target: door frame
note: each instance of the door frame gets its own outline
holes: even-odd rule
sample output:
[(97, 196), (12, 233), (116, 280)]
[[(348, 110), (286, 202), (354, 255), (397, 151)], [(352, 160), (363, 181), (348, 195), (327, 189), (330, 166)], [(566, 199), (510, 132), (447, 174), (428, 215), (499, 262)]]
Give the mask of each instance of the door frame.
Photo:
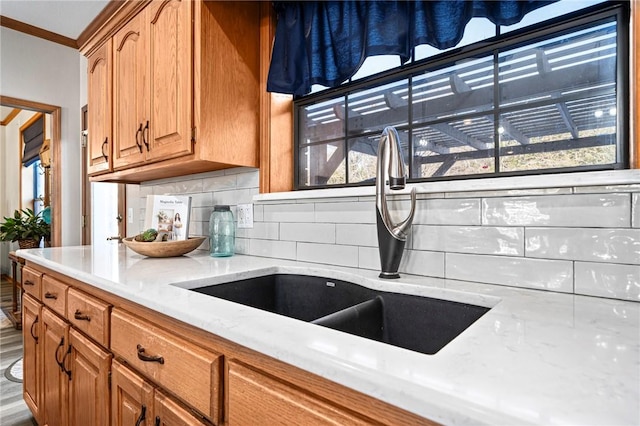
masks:
[(50, 114), (52, 123), (51, 146), (51, 177), (52, 181), (51, 190), (51, 247), (61, 246), (62, 236), (62, 187), (61, 182), (62, 178), (61, 155), (61, 107), (52, 105), (0, 95), (0, 105)]

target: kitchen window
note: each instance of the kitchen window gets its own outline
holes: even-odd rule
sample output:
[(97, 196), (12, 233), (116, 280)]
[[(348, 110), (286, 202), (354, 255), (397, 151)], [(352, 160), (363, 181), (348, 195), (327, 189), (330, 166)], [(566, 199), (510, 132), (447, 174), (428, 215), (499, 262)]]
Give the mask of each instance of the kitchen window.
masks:
[[(517, 25), (504, 27), (474, 19), (469, 25), (461, 46), (441, 52), (431, 48), (416, 48), (412, 62), (399, 66), (397, 57), (388, 57), (395, 68), (380, 72), (384, 58), (372, 57), (355, 77), (338, 88), (326, 89), (315, 87), (315, 92), (294, 99), (295, 149), (295, 189), (306, 189), (373, 184), (380, 134), (385, 126), (395, 126), (400, 136), (409, 182), (413, 182), (550, 173), (621, 169), (629, 167), (628, 120), (628, 88), (629, 62), (628, 39), (629, 5), (624, 2), (606, 2), (575, 11), (582, 3), (561, 1), (534, 12)], [(541, 17), (550, 16), (549, 7), (574, 7), (573, 12), (540, 23)], [(366, 67), (376, 70), (369, 76)]]

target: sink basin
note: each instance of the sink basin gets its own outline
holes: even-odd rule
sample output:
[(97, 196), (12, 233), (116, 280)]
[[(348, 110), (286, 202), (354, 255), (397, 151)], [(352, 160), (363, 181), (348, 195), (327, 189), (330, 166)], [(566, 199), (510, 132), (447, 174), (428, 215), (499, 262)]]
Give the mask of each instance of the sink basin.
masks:
[(320, 277), (289, 274), (274, 274), (260, 277), (191, 289), (194, 291), (340, 331), (426, 354), (435, 354), (489, 310), (485, 307), (420, 296), (373, 290), (354, 283)]

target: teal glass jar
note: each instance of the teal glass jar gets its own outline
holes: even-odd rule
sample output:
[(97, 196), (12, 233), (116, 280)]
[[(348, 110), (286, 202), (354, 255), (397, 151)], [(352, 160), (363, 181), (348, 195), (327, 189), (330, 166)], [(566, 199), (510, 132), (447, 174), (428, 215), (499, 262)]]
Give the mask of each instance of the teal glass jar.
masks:
[(225, 257), (232, 256), (235, 251), (235, 224), (233, 215), (228, 205), (216, 205), (210, 217), (209, 226), (210, 250), (211, 257)]

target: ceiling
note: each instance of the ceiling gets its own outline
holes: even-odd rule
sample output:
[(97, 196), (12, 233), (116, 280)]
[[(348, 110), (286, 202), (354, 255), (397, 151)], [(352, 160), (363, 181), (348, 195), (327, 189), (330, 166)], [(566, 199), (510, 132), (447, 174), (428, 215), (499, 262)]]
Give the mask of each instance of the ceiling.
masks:
[(9, 18), (68, 37), (75, 40), (89, 24), (104, 8), (110, 2), (108, 0), (0, 0), (0, 14)]

